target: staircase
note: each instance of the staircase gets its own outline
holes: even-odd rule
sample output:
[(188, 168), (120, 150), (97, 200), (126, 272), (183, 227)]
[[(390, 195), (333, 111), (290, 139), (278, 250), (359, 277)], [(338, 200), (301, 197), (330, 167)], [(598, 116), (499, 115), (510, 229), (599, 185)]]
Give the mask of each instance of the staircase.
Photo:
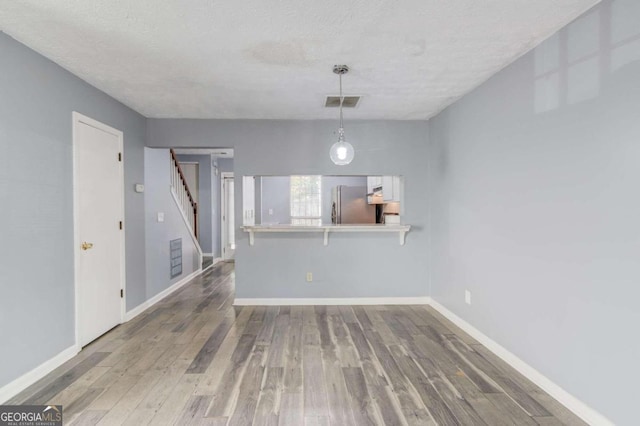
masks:
[(171, 160), (170, 169), (171, 189), (176, 200), (196, 241), (198, 238), (198, 207), (189, 189), (185, 178), (173, 149), (170, 149), (170, 156)]

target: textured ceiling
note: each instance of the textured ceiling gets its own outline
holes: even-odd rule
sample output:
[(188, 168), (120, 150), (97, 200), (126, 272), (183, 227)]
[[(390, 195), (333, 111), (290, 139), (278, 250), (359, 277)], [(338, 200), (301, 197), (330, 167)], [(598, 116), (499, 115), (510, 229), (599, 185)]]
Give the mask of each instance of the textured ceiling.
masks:
[(426, 119), (465, 94), (591, 6), (599, 0), (323, 0), (242, 0), (0, 0), (0, 29), (100, 89), (148, 117), (311, 119), (335, 118), (338, 110), (323, 108), (324, 96), (337, 93), (338, 79), (331, 71), (334, 64), (348, 64), (352, 70), (343, 80), (345, 93), (364, 96), (358, 108), (345, 111), (345, 118), (390, 119)]

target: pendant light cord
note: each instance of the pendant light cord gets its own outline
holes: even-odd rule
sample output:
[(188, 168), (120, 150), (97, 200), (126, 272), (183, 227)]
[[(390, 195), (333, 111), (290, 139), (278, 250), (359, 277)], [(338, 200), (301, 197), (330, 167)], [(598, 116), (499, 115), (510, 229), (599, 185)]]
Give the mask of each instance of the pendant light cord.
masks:
[(340, 166), (350, 164), (354, 157), (354, 150), (352, 145), (345, 140), (345, 136), (343, 120), (343, 103), (344, 99), (342, 87), (342, 75), (350, 71), (348, 65), (334, 65), (333, 72), (339, 76), (339, 93), (340, 97), (339, 114), (339, 127), (337, 133), (337, 141), (332, 146), (330, 150), (330, 157), (333, 163)]
[(340, 127), (342, 130), (343, 126), (343, 115), (342, 106), (343, 102), (342, 87), (342, 74), (339, 74), (339, 78), (340, 96)]

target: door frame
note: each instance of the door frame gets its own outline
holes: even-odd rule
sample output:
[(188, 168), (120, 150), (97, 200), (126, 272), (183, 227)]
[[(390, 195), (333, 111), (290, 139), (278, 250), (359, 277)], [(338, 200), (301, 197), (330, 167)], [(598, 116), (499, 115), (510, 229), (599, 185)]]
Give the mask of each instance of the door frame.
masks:
[[(78, 126), (82, 124), (90, 126), (110, 134), (118, 138), (118, 148), (120, 153), (123, 153), (123, 132), (77, 112), (73, 110), (72, 117), (73, 194), (74, 260), (74, 301), (75, 340), (76, 348), (79, 352), (82, 348), (80, 341), (80, 326), (79, 322), (80, 302), (79, 264), (81, 239), (79, 233), (79, 218), (78, 203), (79, 199), (78, 188), (79, 179), (78, 172)], [(124, 186), (124, 158), (118, 163), (119, 173), (118, 185), (120, 189), (121, 209), (121, 215), (123, 223), (123, 228), (120, 234), (120, 288), (123, 294), (120, 302), (121, 306), (120, 324), (124, 322), (126, 311), (126, 300), (127, 294), (126, 290), (125, 239), (126, 226), (124, 226), (125, 209)]]
[[(228, 237), (228, 234), (225, 229), (225, 219), (224, 221), (226, 207), (226, 203), (224, 187), (224, 182), (225, 178), (234, 178), (234, 187), (235, 185), (235, 180), (233, 172), (221, 172), (220, 177), (220, 192), (221, 196), (220, 211), (220, 224), (221, 235), (220, 233), (221, 241), (221, 256), (222, 260), (230, 259), (225, 255), (225, 249)], [(235, 187), (234, 189), (234, 196), (235, 194)], [(235, 203), (235, 196), (233, 201)], [(234, 211), (235, 214), (235, 208)]]

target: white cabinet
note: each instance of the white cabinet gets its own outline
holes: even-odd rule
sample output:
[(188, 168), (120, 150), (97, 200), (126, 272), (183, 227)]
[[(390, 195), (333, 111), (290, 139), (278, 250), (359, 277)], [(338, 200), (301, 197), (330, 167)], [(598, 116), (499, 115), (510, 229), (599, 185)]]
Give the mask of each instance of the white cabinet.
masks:
[(400, 202), (401, 194), (402, 190), (401, 186), (402, 178), (399, 176), (367, 176), (367, 193), (370, 194), (378, 191), (382, 198), (377, 198), (374, 200), (370, 195), (368, 198), (368, 203), (381, 203)]
[[(378, 192), (382, 186), (382, 176), (368, 176), (367, 179), (367, 193), (370, 194), (374, 193), (374, 192), (377, 188)], [(368, 196), (367, 199), (369, 204), (375, 203), (372, 197), (373, 196)], [(379, 203), (379, 199), (376, 201)]]
[(402, 182), (402, 177), (400, 176), (393, 176), (393, 184), (394, 192), (393, 201), (396, 202), (400, 202), (402, 194), (403, 189)]
[(383, 201), (386, 202), (392, 202), (394, 199), (393, 176), (383, 176), (382, 179), (382, 187)]
[(251, 226), (255, 225), (255, 176), (243, 176), (242, 184), (243, 210), (243, 226)]
[(367, 191), (368, 193), (372, 193), (374, 192), (374, 188), (382, 186), (382, 176), (368, 176), (367, 179)]
[(401, 176), (382, 176), (382, 186), (383, 202), (400, 202), (401, 186)]

